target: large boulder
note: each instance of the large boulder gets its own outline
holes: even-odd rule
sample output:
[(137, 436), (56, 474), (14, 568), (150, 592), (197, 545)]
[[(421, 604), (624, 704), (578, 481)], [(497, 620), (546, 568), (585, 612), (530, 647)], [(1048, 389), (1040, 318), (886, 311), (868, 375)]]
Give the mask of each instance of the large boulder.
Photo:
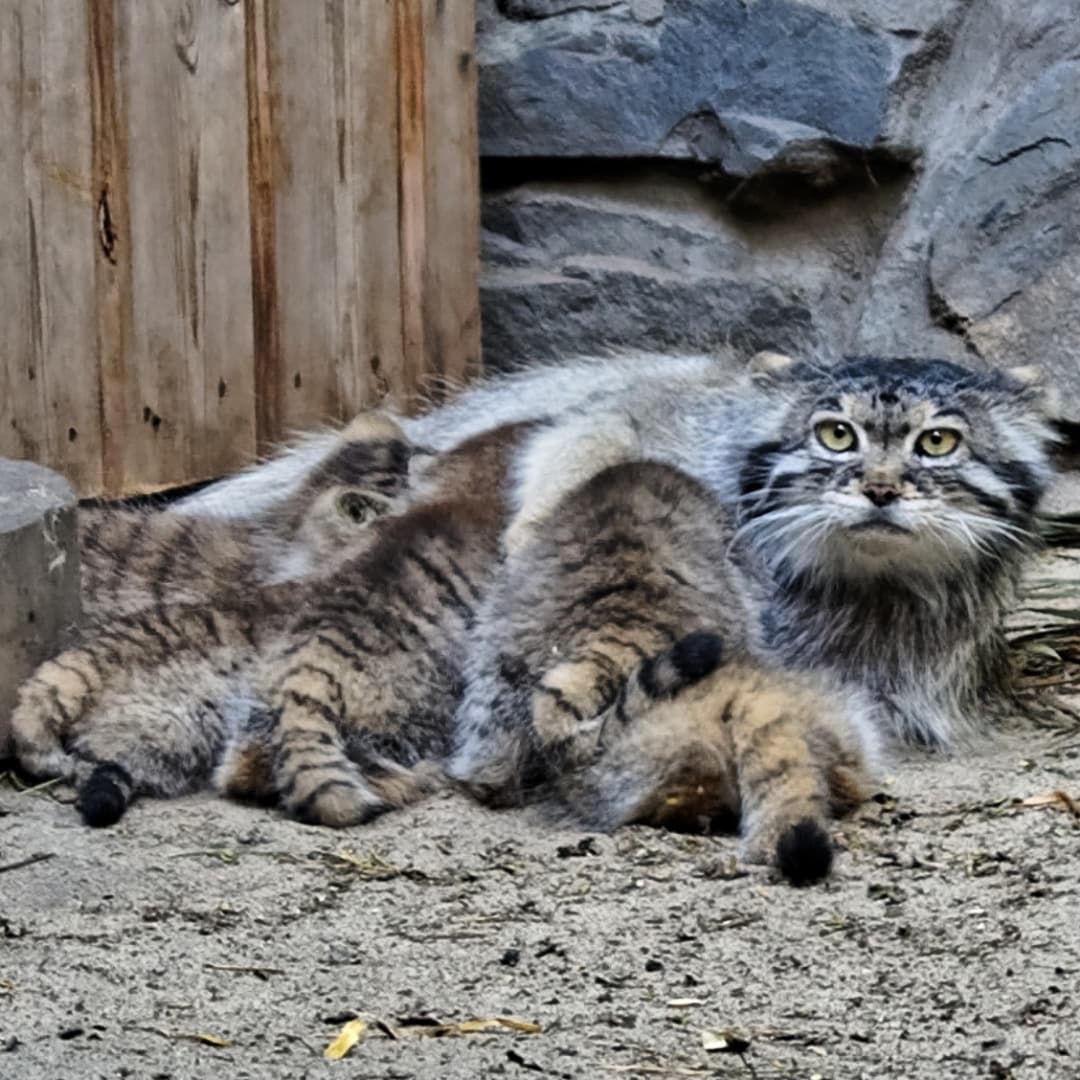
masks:
[(480, 132), (482, 153), (487, 156), (669, 158), (713, 163), (730, 176), (746, 177), (774, 169), (833, 167), (850, 152), (872, 150), (883, 136), (891, 81), (898, 69), (893, 47), (882, 32), (794, 0), (642, 0), (626, 3), (566, 3), (561, 0), (505, 0), (497, 6), (505, 18), (481, 37)]
[(938, 354), (979, 363), (1040, 362), (1061, 389), (1064, 414), (1080, 420), (1080, 67), (1080, 22), (1072, 5), (1053, 0), (510, 0), (479, 0), (480, 118), (485, 187), (483, 308), (485, 357), (492, 366), (614, 348), (697, 349), (728, 343), (837, 351)]

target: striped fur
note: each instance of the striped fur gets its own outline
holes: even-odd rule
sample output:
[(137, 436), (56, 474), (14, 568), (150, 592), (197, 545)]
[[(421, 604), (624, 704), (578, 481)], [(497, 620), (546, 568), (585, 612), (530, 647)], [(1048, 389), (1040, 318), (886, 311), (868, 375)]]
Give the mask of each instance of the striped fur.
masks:
[(395, 421), (379, 412), (362, 413), (336, 435), (333, 450), (285, 497), (264, 513), (248, 518), (199, 517), (165, 509), (86, 508), (80, 511), (80, 552), (84, 609), (94, 619), (162, 605), (215, 602), (220, 596), (249, 597), (264, 585), (325, 575), (337, 563), (358, 553), (369, 538), (364, 528), (378, 518), (398, 511), (406, 499), (412, 472), (428, 458), (408, 443)]
[(425, 477), (423, 502), (382, 524), (374, 545), (311, 595), (303, 613), (288, 629), (267, 666), (266, 712), (254, 714), (252, 727), (228, 752), (216, 781), (221, 790), (233, 796), (256, 796), (271, 789), (290, 813), (306, 822), (339, 827), (364, 822), (384, 811), (412, 801), (441, 781), (441, 762), (451, 744), (454, 710), (461, 693), (465, 643), (484, 593), (497, 568), (500, 539), (509, 512), (504, 497), (507, 467), (524, 429), (516, 425), (476, 438), (445, 455)]
[(829, 812), (859, 802), (877, 746), (872, 714), (859, 693), (818, 679), (775, 672), (750, 657), (746, 588), (726, 555), (734, 531), (720, 503), (697, 482), (667, 465), (640, 462), (610, 467), (564, 499), (524, 546), (510, 556), (473, 637), (450, 774), (487, 802), (506, 806), (534, 798), (555, 802), (591, 828), (611, 829), (632, 820), (688, 828), (742, 822), (747, 858), (776, 862), (792, 881), (814, 880), (827, 872), (831, 859), (825, 828)]
[[(12, 720), (16, 752), (21, 765), (34, 775), (73, 778), (80, 786), (80, 809), (91, 824), (110, 824), (136, 794), (173, 795), (203, 786), (258, 698), (264, 656), (307, 601), (317, 572), (331, 573), (341, 561), (354, 557), (372, 542), (375, 527), (407, 489), (411, 454), (396, 424), (370, 413), (343, 430), (337, 451), (269, 516), (251, 521), (191, 517), (164, 511), (97, 509), (84, 514), (80, 532), (87, 623), (74, 645), (41, 666), (22, 688)], [(295, 570), (294, 548), (303, 551), (309, 565)]]

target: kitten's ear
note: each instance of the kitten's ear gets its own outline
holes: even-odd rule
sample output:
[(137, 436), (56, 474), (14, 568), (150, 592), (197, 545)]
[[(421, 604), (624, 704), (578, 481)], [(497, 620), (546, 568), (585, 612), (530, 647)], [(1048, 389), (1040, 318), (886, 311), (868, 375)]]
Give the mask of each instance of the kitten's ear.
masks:
[(639, 683), (646, 696), (654, 699), (671, 698), (684, 689), (699, 682), (718, 668), (723, 659), (723, 646), (720, 636), (707, 631), (695, 631), (682, 638), (671, 647), (644, 662), (639, 673)]
[(752, 356), (748, 363), (748, 370), (754, 381), (765, 382), (771, 381), (791, 368), (795, 361), (789, 356), (779, 352), (768, 350), (763, 350)]
[(400, 425), (394, 417), (387, 412), (376, 409), (362, 411), (358, 414), (341, 429), (340, 436), (341, 440), (346, 443), (376, 441), (398, 441), (406, 444), (407, 439)]

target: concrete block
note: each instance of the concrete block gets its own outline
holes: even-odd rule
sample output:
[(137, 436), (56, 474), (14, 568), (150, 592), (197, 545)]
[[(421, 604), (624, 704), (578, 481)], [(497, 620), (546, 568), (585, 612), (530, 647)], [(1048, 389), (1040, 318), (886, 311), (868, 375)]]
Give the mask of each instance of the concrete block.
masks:
[(0, 760), (10, 753), (10, 715), (20, 683), (44, 660), (55, 653), (78, 624), (80, 613), (77, 500), (69, 484), (55, 472), (30, 462), (0, 459)]

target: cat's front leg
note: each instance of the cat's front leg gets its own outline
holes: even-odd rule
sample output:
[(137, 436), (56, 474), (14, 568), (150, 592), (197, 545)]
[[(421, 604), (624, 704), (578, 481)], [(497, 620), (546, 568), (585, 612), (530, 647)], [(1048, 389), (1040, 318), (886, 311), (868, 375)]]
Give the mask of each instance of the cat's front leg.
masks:
[(341, 827), (365, 823), (391, 808), (349, 756), (343, 732), (348, 704), (345, 688), (333, 670), (338, 663), (330, 647), (315, 635), (292, 657), (271, 699), (276, 725), (274, 736), (273, 782), (282, 803), (288, 812), (304, 823)]

